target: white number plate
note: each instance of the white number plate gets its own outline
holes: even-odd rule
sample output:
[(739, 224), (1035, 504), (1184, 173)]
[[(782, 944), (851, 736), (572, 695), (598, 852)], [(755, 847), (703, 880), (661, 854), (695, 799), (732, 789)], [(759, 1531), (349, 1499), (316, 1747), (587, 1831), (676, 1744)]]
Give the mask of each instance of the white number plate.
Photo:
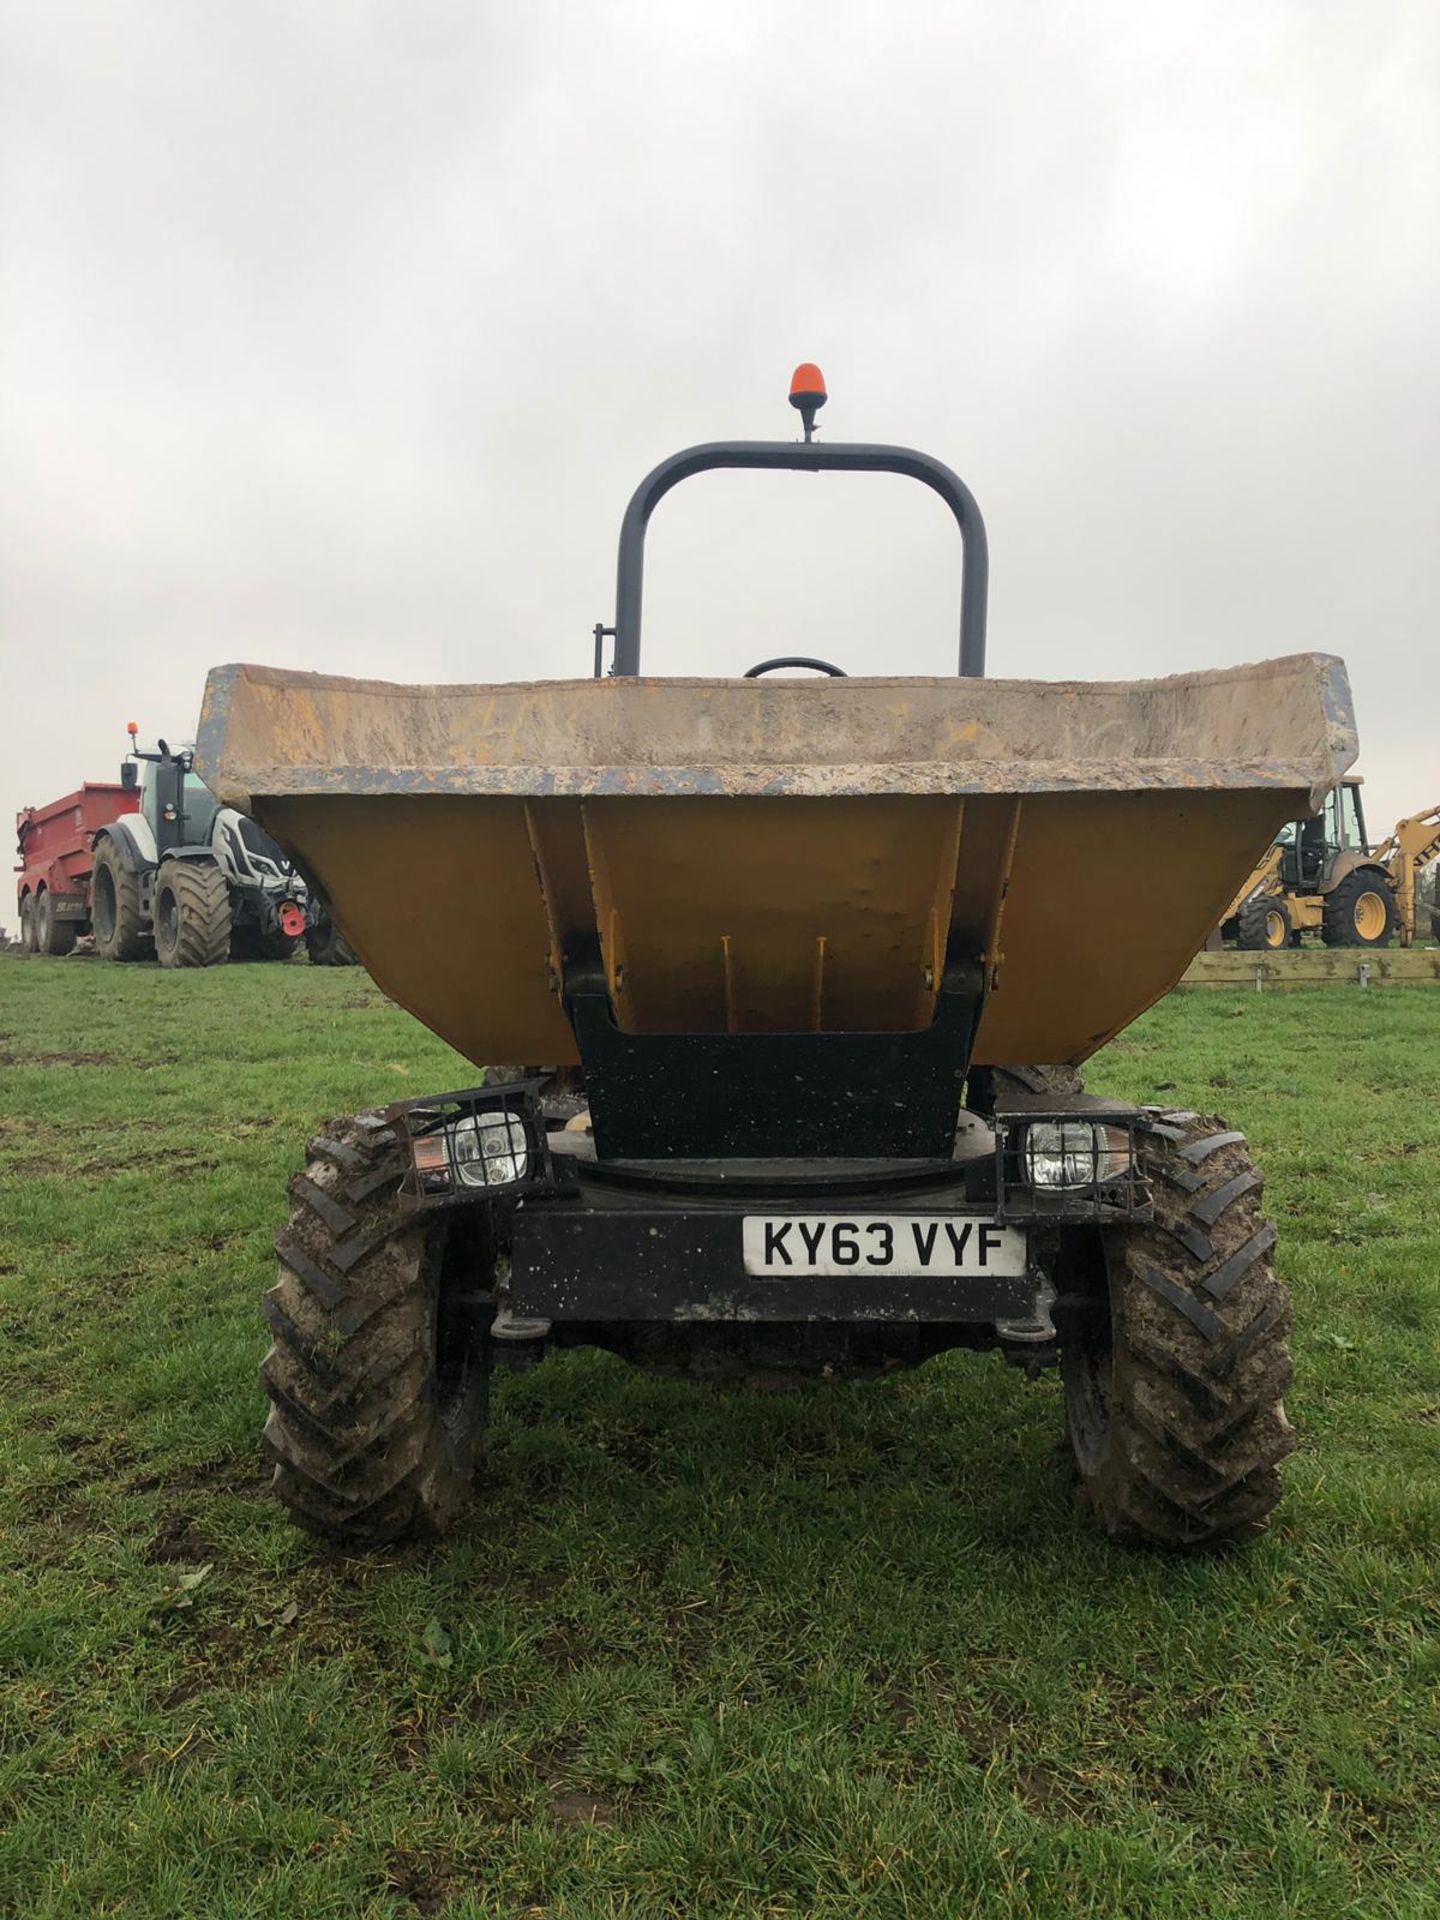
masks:
[(1026, 1236), (1021, 1230), (969, 1215), (744, 1216), (743, 1253), (745, 1273), (756, 1276), (840, 1276), (872, 1273), (903, 1277), (1018, 1277), (1027, 1270)]

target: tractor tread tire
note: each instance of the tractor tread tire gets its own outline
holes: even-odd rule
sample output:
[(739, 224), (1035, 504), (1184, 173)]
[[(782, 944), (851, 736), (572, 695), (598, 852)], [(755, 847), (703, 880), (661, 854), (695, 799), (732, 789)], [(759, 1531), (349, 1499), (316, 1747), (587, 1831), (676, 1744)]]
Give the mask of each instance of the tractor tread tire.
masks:
[[(1243, 950), (1280, 951), (1290, 947), (1293, 931), (1293, 924), (1286, 902), (1279, 895), (1258, 895), (1244, 902), (1237, 913), (1237, 946)], [(1284, 922), (1284, 938), (1276, 944), (1268, 937), (1270, 916), (1278, 911)]]
[(1105, 1231), (1109, 1280), (1109, 1376), (1103, 1422), (1085, 1434), (1084, 1358), (1076, 1345), (1062, 1349), (1071, 1442), (1079, 1474), (1079, 1498), (1116, 1542), (1194, 1552), (1220, 1548), (1259, 1535), (1281, 1496), (1280, 1465), (1294, 1444), (1282, 1401), (1293, 1374), (1287, 1341), (1293, 1319), (1288, 1292), (1271, 1267), (1275, 1230), (1260, 1214), (1261, 1179), (1243, 1139), (1216, 1118), (1152, 1108), (1137, 1136), (1140, 1167), (1154, 1201), (1154, 1222)]
[(1082, 1069), (1071, 1065), (1022, 1065), (1012, 1063), (979, 1070), (988, 1076), (988, 1100), (985, 1105), (990, 1113), (1005, 1109), (1007, 1100), (1018, 1098), (1021, 1105), (1037, 1096), (1052, 1097), (1060, 1103), (1085, 1091)]
[[(166, 859), (161, 862), (156, 878), (154, 894), (154, 919), (157, 959), (165, 968), (205, 968), (225, 963), (230, 956), (231, 916), (228, 884), (220, 868), (207, 860)], [(166, 939), (162, 919), (162, 896), (168, 888), (175, 897), (178, 924), (173, 945)]]
[[(1382, 948), (1389, 945), (1398, 922), (1398, 909), (1393, 887), (1388, 878), (1371, 870), (1359, 869), (1343, 877), (1323, 900), (1321, 932), (1323, 942), (1327, 947)], [(1367, 893), (1375, 894), (1385, 901), (1386, 911), (1384, 931), (1372, 939), (1365, 939), (1358, 932), (1355, 922), (1355, 907), (1358, 900)]]
[(34, 896), (28, 892), (21, 901), (19, 911), (20, 926), (19, 945), (22, 952), (32, 954), (38, 951)]
[(452, 1527), (467, 1503), (486, 1409), (482, 1362), (475, 1358), (445, 1405), (437, 1384), (438, 1309), (445, 1226), (402, 1209), (396, 1198), (407, 1160), (395, 1134), (361, 1116), (334, 1123), (310, 1143), (305, 1171), (290, 1182), (295, 1205), (288, 1225), (276, 1238), (280, 1277), (263, 1304), (273, 1343), (260, 1374), (271, 1404), (263, 1441), (273, 1467), (273, 1489), (298, 1527), (343, 1549), (374, 1549), (407, 1538), (436, 1539)]
[[(95, 950), (99, 957), (112, 962), (128, 962), (150, 957), (153, 949), (142, 919), (140, 875), (129, 868), (110, 839), (104, 839), (95, 848), (91, 879), (91, 917)], [(107, 937), (103, 937), (95, 912), (95, 892), (104, 884), (113, 888), (115, 906), (114, 925)]]

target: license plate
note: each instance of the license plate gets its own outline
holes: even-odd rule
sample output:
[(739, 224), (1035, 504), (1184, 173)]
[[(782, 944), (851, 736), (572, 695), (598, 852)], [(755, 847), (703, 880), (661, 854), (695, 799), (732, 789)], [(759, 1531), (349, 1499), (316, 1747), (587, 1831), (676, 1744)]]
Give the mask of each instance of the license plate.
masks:
[(869, 1273), (906, 1277), (1017, 1277), (1025, 1274), (1027, 1262), (1026, 1236), (1021, 1230), (971, 1216), (874, 1215), (788, 1216), (744, 1216), (742, 1244), (745, 1273), (754, 1276), (856, 1276)]

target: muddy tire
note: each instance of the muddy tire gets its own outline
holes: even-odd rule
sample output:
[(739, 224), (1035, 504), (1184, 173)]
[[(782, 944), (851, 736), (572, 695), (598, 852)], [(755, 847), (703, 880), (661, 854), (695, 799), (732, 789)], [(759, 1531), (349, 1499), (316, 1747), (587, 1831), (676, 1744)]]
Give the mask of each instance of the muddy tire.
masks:
[(1156, 1109), (1139, 1135), (1141, 1168), (1153, 1195), (1155, 1222), (1099, 1232), (1088, 1305), (1073, 1309), (1062, 1325), (1062, 1365), (1069, 1436), (1082, 1502), (1114, 1541), (1183, 1551), (1211, 1550), (1251, 1538), (1263, 1529), (1281, 1494), (1279, 1467), (1294, 1442), (1281, 1400), (1291, 1378), (1289, 1297), (1270, 1264), (1276, 1233), (1260, 1212), (1261, 1179), (1241, 1136), (1216, 1119)]
[(1039, 1096), (1061, 1101), (1084, 1092), (1083, 1069), (1066, 1065), (1027, 1066), (1009, 1064), (976, 1070), (967, 1098), (987, 1115), (1004, 1108), (1017, 1096), (1023, 1102)]
[(229, 957), (231, 930), (229, 891), (223, 872), (209, 860), (165, 859), (160, 864), (155, 880), (153, 918), (156, 956), (163, 968), (204, 968), (224, 963)]
[(33, 953), (37, 951), (34, 896), (27, 893), (21, 901), (19, 909), (19, 945), (22, 952)]
[(52, 957), (63, 957), (73, 951), (77, 938), (77, 929), (74, 923), (56, 918), (52, 893), (47, 889), (38, 894), (35, 904), (33, 921), (36, 950)]
[(311, 964), (323, 966), (353, 966), (358, 964), (357, 957), (329, 916), (307, 928), (304, 939)]
[(346, 1550), (377, 1548), (405, 1538), (436, 1538), (451, 1528), (467, 1504), (487, 1412), (488, 1380), (474, 1299), (489, 1270), (481, 1249), (462, 1240), (465, 1223), (452, 1214), (417, 1216), (397, 1205), (404, 1155), (391, 1129), (372, 1115), (336, 1122), (311, 1142), (306, 1169), (290, 1183), (296, 1208), (276, 1241), (280, 1277), (264, 1301), (273, 1343), (260, 1377), (272, 1404), (263, 1439), (274, 1468), (273, 1489), (299, 1527)]
[(1358, 871), (1344, 877), (1325, 898), (1322, 913), (1322, 939), (1328, 947), (1383, 947), (1389, 945), (1398, 920), (1397, 902), (1388, 879), (1373, 872)]
[(1278, 951), (1288, 948), (1292, 942), (1293, 926), (1288, 906), (1283, 899), (1272, 895), (1263, 895), (1246, 901), (1240, 908), (1237, 917), (1237, 944), (1241, 949)]
[(109, 961), (128, 962), (149, 957), (152, 948), (142, 924), (140, 875), (128, 868), (112, 841), (106, 838), (96, 845), (91, 881), (91, 920), (96, 954)]

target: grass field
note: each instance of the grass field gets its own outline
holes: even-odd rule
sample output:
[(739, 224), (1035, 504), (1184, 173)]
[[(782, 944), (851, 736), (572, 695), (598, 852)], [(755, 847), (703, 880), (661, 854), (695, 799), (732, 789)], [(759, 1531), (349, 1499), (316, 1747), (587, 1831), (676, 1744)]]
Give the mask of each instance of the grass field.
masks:
[(505, 1386), (473, 1521), (449, 1544), (367, 1564), (330, 1559), (284, 1527), (259, 1470), (259, 1308), (288, 1175), (319, 1117), (474, 1076), (353, 972), (252, 966), (190, 975), (0, 956), (0, 1699), (0, 1913), (45, 1916), (724, 1916), (1425, 1916), (1440, 1900), (1440, 991), (1176, 995), (1096, 1062), (1096, 1085), (1219, 1109), (1245, 1127), (1262, 1160), (1298, 1318), (1289, 1498), (1267, 1540), (1224, 1562), (1176, 1563), (1107, 1549), (1070, 1510), (1057, 1386), (963, 1354), (879, 1385), (726, 1400), (638, 1375), (599, 1355), (560, 1360)]

